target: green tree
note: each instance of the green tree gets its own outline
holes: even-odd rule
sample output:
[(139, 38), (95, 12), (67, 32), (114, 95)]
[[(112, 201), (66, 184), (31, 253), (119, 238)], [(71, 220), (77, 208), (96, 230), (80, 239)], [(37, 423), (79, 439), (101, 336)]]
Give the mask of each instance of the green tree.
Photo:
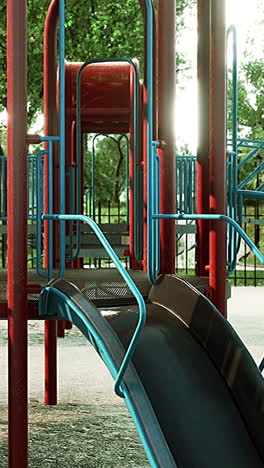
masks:
[[(94, 191), (95, 199), (104, 202), (111, 200), (115, 202), (119, 201), (126, 188), (126, 168), (127, 146), (127, 142), (124, 135), (110, 135), (107, 137), (101, 137), (97, 138), (95, 146), (94, 182)], [(87, 150), (85, 154), (84, 163), (84, 177), (86, 186), (91, 186), (92, 182), (91, 174), (92, 160), (92, 154), (91, 150)], [(90, 141), (92, 140), (92, 136), (90, 136)]]
[[(66, 60), (71, 61), (84, 61), (90, 58), (105, 58), (126, 56), (131, 58), (136, 57), (143, 63), (143, 24), (140, 3), (136, 0), (67, 0), (66, 7)], [(30, 125), (37, 111), (42, 109), (43, 85), (43, 33), (45, 18), (50, 0), (28, 0), (28, 81), (29, 123)], [(6, 8), (7, 0), (0, 4), (0, 111), (6, 108)], [(177, 0), (177, 9), (179, 28), (183, 27), (183, 15), (184, 9), (188, 3), (187, 0)], [(178, 62), (182, 64), (184, 60), (179, 58)]]

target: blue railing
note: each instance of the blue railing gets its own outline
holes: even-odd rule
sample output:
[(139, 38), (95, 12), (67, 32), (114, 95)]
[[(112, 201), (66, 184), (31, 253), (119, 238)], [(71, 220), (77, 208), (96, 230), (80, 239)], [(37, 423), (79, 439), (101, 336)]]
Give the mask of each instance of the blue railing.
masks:
[(197, 157), (190, 155), (177, 155), (176, 158), (176, 213), (196, 213), (196, 169)]
[[(37, 173), (37, 163), (38, 155), (28, 155), (27, 159), (28, 173), (28, 220), (33, 222), (37, 220), (37, 182), (38, 178)], [(7, 160), (6, 156), (0, 155), (0, 221), (7, 221)]]
[(119, 370), (115, 383), (115, 390), (118, 395), (122, 397), (123, 395), (121, 387), (122, 380), (138, 341), (141, 332), (144, 327), (146, 319), (146, 308), (144, 300), (141, 294), (132, 279), (129, 275), (125, 268), (124, 268), (115, 252), (96, 223), (90, 218), (83, 215), (66, 215), (56, 214), (52, 215), (48, 214), (49, 215), (43, 215), (43, 219), (52, 221), (56, 220), (61, 221), (78, 221), (83, 222), (89, 225), (97, 237), (116, 267), (128, 286), (130, 290), (136, 299), (139, 307), (139, 316), (138, 323)]

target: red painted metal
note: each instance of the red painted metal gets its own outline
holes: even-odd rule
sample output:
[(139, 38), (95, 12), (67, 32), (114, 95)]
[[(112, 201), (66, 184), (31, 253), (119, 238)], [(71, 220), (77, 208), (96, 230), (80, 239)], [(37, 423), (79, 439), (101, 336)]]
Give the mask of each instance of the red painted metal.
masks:
[(57, 337), (62, 338), (66, 337), (65, 336), (65, 320), (59, 320), (57, 323)]
[(145, 84), (142, 84), (141, 91), (142, 113), (142, 137), (143, 159), (144, 175), (143, 198), (144, 205), (143, 218), (144, 223), (143, 238), (143, 268), (146, 272), (148, 267), (147, 254), (148, 240), (147, 217), (148, 196), (147, 183), (147, 166), (148, 160), (147, 162), (148, 147), (147, 136), (148, 132), (147, 113), (147, 90)]
[[(83, 132), (100, 132), (109, 133), (114, 128), (116, 133), (129, 133), (129, 112), (130, 114), (129, 102), (131, 65), (126, 63), (114, 62), (112, 63), (103, 63), (91, 64), (85, 68), (82, 75), (81, 88), (81, 110), (82, 128)], [(82, 63), (66, 63), (65, 68), (66, 92), (66, 116), (68, 121), (76, 119), (76, 81), (78, 72)]]
[[(176, 169), (175, 152), (175, 111), (176, 89), (176, 50), (175, 45), (176, 23), (176, 4), (175, 0), (159, 0), (158, 5), (158, 108), (158, 140), (164, 141), (165, 145), (163, 149), (160, 153), (160, 209), (161, 213), (175, 213), (176, 201), (176, 194), (175, 173)], [(160, 244), (161, 254), (160, 273), (175, 273), (176, 240), (175, 220), (160, 220)]]
[(67, 320), (65, 320), (65, 329), (68, 330), (72, 329), (73, 326), (71, 322)]
[[(211, 36), (210, 59), (210, 123), (211, 127), (210, 136), (210, 198), (209, 203), (210, 213), (215, 213), (226, 214), (226, 46), (225, 1), (211, 0)], [(216, 307), (226, 316), (225, 281), (226, 283), (226, 225), (217, 221), (211, 221), (210, 228), (210, 263), (209, 284), (211, 288), (211, 298)]]
[[(53, 0), (50, 5), (45, 22), (44, 39), (44, 135), (51, 136), (57, 134), (57, 120), (56, 97), (57, 61), (57, 38), (58, 12), (59, 0)], [(57, 327), (56, 322), (47, 321), (45, 324), (45, 405), (53, 405), (57, 403), (57, 352), (56, 347)], [(44, 209), (47, 214), (48, 211), (48, 174), (47, 157), (44, 160)], [(55, 176), (54, 188), (55, 206), (58, 205), (58, 179), (56, 185), (56, 180), (58, 176), (56, 156), (58, 152), (54, 151), (54, 162)], [(44, 257), (47, 266), (48, 246), (48, 236), (47, 221), (44, 224)], [(56, 245), (54, 245), (54, 250), (56, 253)]]
[[(205, 2), (202, 0), (197, 0), (198, 38), (197, 63), (198, 68), (197, 72), (198, 78), (198, 137), (197, 160), (197, 213), (202, 214), (209, 213), (209, 161), (210, 139), (210, 97), (209, 93), (210, 69), (210, 2)], [(209, 254), (209, 221), (199, 220), (197, 223), (197, 259), (196, 274), (199, 276), (208, 276)]]
[(26, 143), (29, 144), (40, 144), (41, 142), (41, 136), (36, 134), (27, 134), (26, 139)]
[(26, 294), (27, 278), (27, 149), (26, 141), (27, 129), (27, 6), (26, 0), (9, 0), (7, 4), (7, 90), (8, 126), (7, 130), (8, 150), (8, 200), (7, 204), (8, 208), (8, 375), (9, 379), (8, 386), (9, 393), (8, 397), (9, 407), (8, 411), (9, 425), (9, 468), (28, 468), (28, 425), (27, 402), (27, 298)]
[[(36, 301), (29, 301), (27, 307), (27, 319), (38, 320), (44, 320), (39, 316), (38, 311), (38, 302)], [(0, 320), (4, 320), (8, 319), (8, 306), (6, 302), (1, 302), (0, 305)]]

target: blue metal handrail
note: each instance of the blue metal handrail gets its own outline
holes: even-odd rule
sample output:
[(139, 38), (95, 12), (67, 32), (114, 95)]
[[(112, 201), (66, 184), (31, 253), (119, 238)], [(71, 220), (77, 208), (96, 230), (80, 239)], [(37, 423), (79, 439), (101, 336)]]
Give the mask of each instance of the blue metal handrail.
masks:
[[(59, 199), (60, 205), (59, 209), (61, 214), (65, 213), (66, 204), (65, 199), (65, 0), (60, 0), (59, 3), (59, 134), (60, 138), (59, 153), (60, 157), (59, 170), (59, 182), (60, 186)], [(65, 257), (66, 253), (65, 238), (66, 233), (64, 221), (61, 221), (59, 228), (60, 241), (59, 250), (60, 266), (61, 272), (63, 275), (65, 268)]]
[[(49, 278), (48, 274), (42, 270), (42, 261), (41, 263), (42, 255), (42, 226), (43, 204), (43, 180), (42, 167), (43, 169), (42, 158), (46, 155), (48, 155), (48, 150), (44, 150), (39, 152), (37, 156), (37, 224), (36, 243), (37, 271), (38, 275), (44, 278)], [(52, 249), (52, 241), (49, 236), (49, 243), (51, 244), (49, 250), (51, 252), (51, 256), (53, 254)], [(48, 236), (51, 234), (49, 229)], [(49, 258), (50, 261), (50, 255)]]
[[(232, 115), (232, 151), (229, 156), (228, 160), (227, 169), (228, 178), (227, 183), (228, 196), (227, 201), (227, 212), (230, 217), (237, 220), (237, 193), (236, 188), (238, 179), (237, 154), (238, 121), (238, 66), (237, 43), (237, 33), (235, 25), (231, 25), (227, 31), (227, 48), (231, 39), (232, 39)], [(230, 275), (236, 269), (236, 259), (240, 244), (240, 238), (232, 225), (228, 225), (227, 263)]]
[(157, 223), (153, 218), (153, 214), (157, 208), (157, 197), (155, 191), (157, 188), (157, 142), (153, 141), (154, 132), (153, 131), (153, 88), (154, 66), (153, 58), (154, 46), (154, 23), (153, 5), (151, 0), (146, 0), (147, 20), (147, 159), (148, 163), (147, 172), (147, 187), (148, 199), (147, 222), (147, 236), (148, 248), (147, 259), (149, 280), (153, 284), (155, 283), (159, 262), (159, 248), (157, 248), (158, 241), (157, 236)]
[(232, 225), (243, 239), (250, 248), (254, 254), (263, 265), (264, 263), (264, 256), (251, 240), (249, 237), (237, 222), (231, 218), (225, 215), (221, 214), (163, 214), (157, 213), (152, 215), (154, 219), (164, 219), (187, 220), (200, 220), (198, 219), (207, 220), (222, 220)]
[(111, 259), (128, 286), (130, 290), (136, 299), (139, 307), (139, 316), (138, 323), (123, 360), (116, 378), (114, 388), (115, 386), (115, 391), (119, 396), (123, 397), (121, 386), (123, 377), (137, 344), (141, 333), (144, 327), (146, 319), (146, 306), (143, 297), (130, 276), (123, 266), (115, 252), (99, 227), (91, 218), (83, 215), (74, 215), (48, 214), (43, 216), (43, 220), (75, 221), (82, 221), (90, 226), (105, 249), (108, 255)]

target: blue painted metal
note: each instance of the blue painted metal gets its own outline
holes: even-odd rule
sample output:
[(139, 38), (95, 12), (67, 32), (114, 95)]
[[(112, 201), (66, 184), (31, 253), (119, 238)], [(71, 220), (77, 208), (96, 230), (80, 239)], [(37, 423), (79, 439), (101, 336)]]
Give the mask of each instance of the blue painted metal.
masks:
[[(231, 25), (227, 31), (227, 48), (232, 38), (232, 119), (232, 152), (229, 153), (227, 162), (228, 168), (227, 188), (228, 192), (227, 205), (227, 215), (236, 220), (237, 220), (237, 183), (238, 179), (237, 156), (238, 120), (238, 67), (237, 44), (237, 33), (235, 25)], [(227, 262), (229, 274), (232, 274), (236, 267), (237, 254), (240, 246), (240, 238), (232, 225), (228, 225), (227, 230)]]
[[(60, 0), (59, 3), (59, 136), (54, 136), (42, 137), (40, 141), (49, 143), (49, 154), (51, 151), (51, 156), (49, 159), (49, 163), (52, 157), (52, 142), (56, 141), (59, 142), (59, 197), (60, 213), (65, 214), (65, 0)], [(59, 229), (60, 241), (59, 252), (60, 264), (59, 273), (62, 278), (65, 270), (65, 222), (61, 220)], [(49, 261), (48, 270), (48, 274), (51, 279), (52, 275), (52, 269), (53, 261), (51, 261), (51, 257), (53, 257), (53, 239), (50, 235), (50, 228), (52, 233), (53, 226), (49, 225), (49, 251), (48, 255)], [(53, 184), (52, 169), (49, 164), (49, 189), (48, 187), (49, 195), (49, 209), (51, 209), (50, 202), (52, 201), (51, 197), (51, 193), (53, 190)]]
[[(239, 145), (240, 148), (253, 148), (251, 152), (247, 155), (247, 157), (242, 160), (238, 163), (238, 170), (244, 166), (249, 160), (253, 158), (258, 151), (264, 148), (264, 142), (261, 143), (263, 144), (258, 144), (255, 146), (244, 144)], [(246, 140), (245, 141), (246, 143)]]
[(244, 179), (238, 186), (238, 190), (239, 190), (243, 189), (246, 185), (264, 169), (264, 162), (259, 165), (259, 166), (255, 168), (256, 169)]
[(264, 256), (251, 240), (241, 227), (236, 221), (229, 217), (225, 215), (221, 214), (164, 214), (157, 213), (153, 214), (153, 219), (167, 219), (190, 220), (196, 220), (200, 219), (209, 220), (222, 220), (232, 225), (243, 239), (250, 248), (254, 254), (263, 265), (264, 263)]
[(158, 253), (156, 247), (156, 226), (153, 218), (153, 214), (155, 211), (156, 197), (155, 199), (156, 179), (156, 172), (155, 168), (156, 156), (156, 142), (153, 142), (153, 90), (154, 68), (153, 60), (154, 44), (153, 6), (151, 0), (146, 0), (147, 24), (146, 37), (147, 35), (147, 159), (148, 163), (147, 172), (147, 187), (148, 199), (147, 222), (147, 231), (148, 252), (147, 257), (148, 273), (149, 279), (152, 284), (155, 284), (157, 267), (155, 264), (158, 257)]
[[(237, 148), (242, 148), (251, 149), (249, 155), (242, 161), (238, 165), (238, 158), (237, 153), (232, 150), (228, 152), (227, 161), (227, 215), (242, 226), (242, 220), (243, 198), (259, 199), (263, 199), (263, 194), (264, 184), (260, 184), (255, 191), (246, 190), (246, 184), (263, 171), (263, 163), (258, 166), (245, 180), (238, 185), (239, 170), (249, 161), (256, 156), (257, 152), (261, 150), (264, 146), (264, 142), (259, 140), (237, 139)], [(191, 185), (190, 180), (195, 180), (194, 176), (191, 172), (190, 164), (188, 165), (189, 158), (193, 158), (193, 164), (196, 165), (196, 156), (176, 156), (176, 164), (177, 170), (176, 175), (177, 199), (177, 203), (176, 207), (177, 213), (195, 213), (194, 205), (195, 204), (196, 188), (192, 192), (194, 196), (192, 197), (189, 188)], [(237, 255), (239, 249), (241, 238), (233, 226), (229, 224), (228, 231), (227, 265), (229, 274), (232, 274), (236, 267)], [(228, 139), (228, 146), (234, 147), (232, 139)], [(190, 203), (192, 198), (194, 203)], [(186, 180), (190, 181), (186, 184)], [(189, 209), (190, 205), (193, 208)]]
[(58, 136), (43, 136), (42, 138), (41, 136), (41, 141), (44, 142), (50, 142), (48, 141), (56, 142), (60, 142), (60, 137)]
[[(53, 214), (53, 144), (51, 140), (49, 140), (48, 145), (48, 179), (49, 183), (48, 200), (48, 210), (49, 214)], [(53, 224), (51, 220), (49, 220), (48, 223), (48, 238), (49, 242), (48, 255), (48, 276), (49, 280), (52, 279), (53, 271)]]
[(245, 190), (238, 190), (238, 195), (243, 196), (241, 197), (248, 198), (258, 200), (264, 200), (264, 192), (262, 191)]
[[(47, 154), (48, 160), (48, 208), (49, 214), (53, 214), (53, 142), (60, 142), (60, 137), (56, 136), (49, 136), (47, 137), (42, 137), (41, 141), (48, 143), (48, 151), (41, 152), (42, 155)], [(42, 272), (41, 276), (47, 277), (52, 280), (53, 274), (53, 224), (51, 220), (48, 223), (48, 275)], [(41, 200), (41, 209), (38, 213), (38, 223), (41, 227), (41, 217), (43, 214), (44, 209), (43, 206), (43, 187), (41, 194), (39, 192), (39, 200)], [(64, 273), (63, 267), (64, 269), (65, 260), (62, 263), (60, 260), (60, 276), (62, 277)], [(60, 246), (64, 241), (64, 253), (65, 251), (65, 231), (64, 234), (64, 239), (61, 235), (61, 228), (60, 230)], [(37, 270), (38, 268), (39, 270), (40, 260), (42, 256), (39, 249), (37, 256), (39, 258)], [(64, 190), (64, 197), (65, 195), (65, 188)], [(65, 259), (65, 253), (63, 258)]]
[(232, 101), (233, 105), (232, 112), (232, 151), (237, 154), (237, 145), (238, 123), (238, 69), (237, 46), (237, 33), (235, 25), (231, 25), (227, 31), (227, 46), (232, 36)]
[(138, 289), (120, 261), (118, 257), (106, 238), (97, 224), (90, 218), (83, 215), (48, 214), (43, 216), (43, 219), (66, 221), (80, 221), (89, 225), (105, 249), (108, 255), (113, 262), (134, 296), (135, 297), (139, 307), (139, 320), (134, 334), (132, 338), (116, 378), (115, 385), (115, 390), (118, 395), (123, 397), (121, 386), (123, 376), (130, 361), (136, 346), (142, 330), (144, 328), (146, 317), (146, 307), (142, 296)]
[[(160, 211), (160, 161), (159, 156), (157, 152), (158, 143), (153, 142), (153, 148), (155, 159), (155, 167), (154, 165), (155, 173), (155, 179), (153, 182), (155, 190), (155, 203), (154, 210), (158, 212)], [(160, 220), (154, 220), (153, 225), (154, 236), (153, 242), (155, 246), (155, 263), (153, 268), (155, 268), (155, 278), (158, 274), (160, 269)]]
[(176, 155), (176, 191), (177, 189), (176, 198), (176, 212), (179, 213), (189, 212), (194, 213), (196, 212), (196, 165), (197, 157), (192, 155)]
[(43, 169), (42, 156), (48, 155), (48, 151), (45, 150), (38, 153), (37, 158), (37, 235), (36, 233), (37, 239), (36, 245), (37, 259), (37, 271), (38, 275), (44, 278), (48, 278), (48, 273), (43, 272), (41, 258), (42, 260), (42, 226), (43, 204)]
[(0, 184), (1, 190), (1, 204), (0, 211), (1, 209), (0, 218), (2, 220), (6, 220), (7, 214), (7, 160), (6, 156), (2, 155), (0, 156), (1, 174), (1, 180)]
[[(59, 148), (60, 160), (59, 174), (60, 192), (59, 196), (60, 208), (60, 213), (63, 214), (65, 213), (65, 145), (65, 0), (60, 0), (59, 3), (59, 128), (60, 144)], [(65, 269), (65, 236), (66, 232), (65, 227), (65, 221), (60, 221), (60, 231), (59, 229), (60, 239), (59, 253), (60, 263), (60, 277), (63, 277)]]
[[(69, 170), (69, 177), (70, 181), (69, 188), (70, 192), (69, 203), (69, 207), (70, 213), (75, 213), (76, 202), (75, 198), (76, 192), (76, 168), (74, 167), (70, 167)], [(67, 252), (67, 260), (68, 262), (74, 260), (73, 247), (74, 241), (73, 226), (73, 222), (70, 222), (69, 231), (69, 252)]]

